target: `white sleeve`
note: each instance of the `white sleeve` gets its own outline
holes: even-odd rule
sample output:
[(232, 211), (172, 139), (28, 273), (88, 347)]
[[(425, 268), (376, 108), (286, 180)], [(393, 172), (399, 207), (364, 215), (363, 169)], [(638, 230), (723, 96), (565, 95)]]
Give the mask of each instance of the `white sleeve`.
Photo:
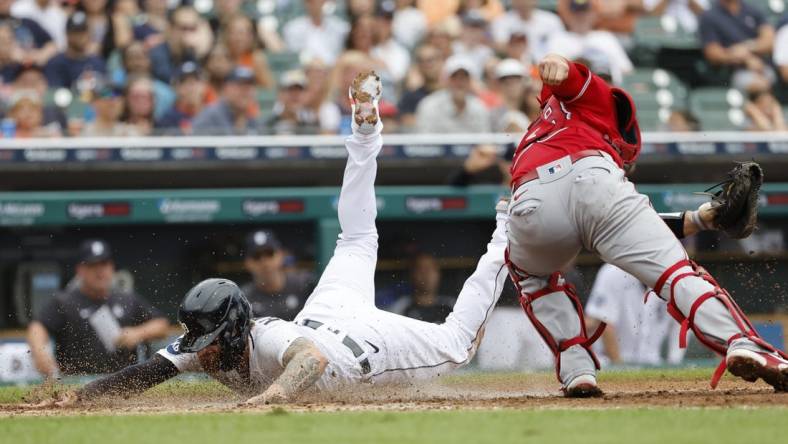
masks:
[(615, 324), (620, 315), (619, 310), (621, 306), (616, 300), (616, 296), (622, 293), (626, 279), (623, 279), (625, 272), (609, 264), (605, 264), (600, 269), (595, 280), (588, 300), (585, 309), (586, 315), (600, 320), (607, 323)]
[(255, 334), (254, 348), (254, 352), (256, 356), (267, 362), (274, 361), (284, 368), (283, 357), (285, 353), (295, 340), (305, 336), (299, 333), (297, 327), (291, 322), (278, 320), (269, 326), (264, 326), (259, 334)]
[(179, 350), (180, 342), (183, 336), (181, 336), (168, 346), (158, 351), (157, 353), (175, 365), (179, 372), (193, 372), (202, 371), (202, 368), (196, 353), (184, 353)]
[(775, 37), (775, 41), (773, 49), (773, 60), (776, 65), (780, 66), (784, 66), (788, 65), (788, 24), (779, 29)]

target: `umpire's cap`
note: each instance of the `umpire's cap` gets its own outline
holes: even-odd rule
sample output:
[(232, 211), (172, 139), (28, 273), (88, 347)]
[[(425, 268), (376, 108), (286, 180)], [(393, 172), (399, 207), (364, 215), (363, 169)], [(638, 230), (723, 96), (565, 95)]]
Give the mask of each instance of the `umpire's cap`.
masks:
[(242, 351), (250, 331), (251, 313), (251, 306), (242, 291), (234, 282), (226, 279), (212, 278), (200, 282), (189, 291), (184, 298), (179, 308), (178, 319), (186, 331), (179, 344), (179, 351), (191, 353), (200, 351), (213, 343), (217, 340), (221, 347)]

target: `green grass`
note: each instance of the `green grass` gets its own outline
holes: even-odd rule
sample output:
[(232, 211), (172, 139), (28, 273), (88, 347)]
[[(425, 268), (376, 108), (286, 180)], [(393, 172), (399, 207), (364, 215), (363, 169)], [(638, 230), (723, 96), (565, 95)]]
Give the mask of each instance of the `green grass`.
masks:
[(187, 444), (208, 443), (214, 444), (271, 443), (408, 443), (413, 442), (436, 443), (600, 443), (740, 443), (783, 442), (788, 432), (785, 409), (661, 409), (585, 410), (470, 411), (315, 413), (288, 413), (281, 410), (266, 414), (225, 414), (53, 417), (19, 417), (0, 420), (0, 436), (3, 442), (22, 444), (28, 443), (45, 444), (91, 443), (108, 442), (112, 444), (169, 443)]

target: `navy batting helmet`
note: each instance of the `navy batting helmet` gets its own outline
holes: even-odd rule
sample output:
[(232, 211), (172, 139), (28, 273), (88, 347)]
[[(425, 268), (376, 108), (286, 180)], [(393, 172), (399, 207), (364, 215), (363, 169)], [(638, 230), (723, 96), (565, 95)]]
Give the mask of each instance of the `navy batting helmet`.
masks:
[(186, 331), (179, 344), (180, 351), (188, 353), (197, 352), (216, 342), (220, 348), (220, 368), (225, 371), (236, 367), (240, 361), (250, 333), (252, 312), (250, 304), (239, 287), (231, 280), (214, 278), (201, 281), (186, 294), (179, 308), (178, 319)]

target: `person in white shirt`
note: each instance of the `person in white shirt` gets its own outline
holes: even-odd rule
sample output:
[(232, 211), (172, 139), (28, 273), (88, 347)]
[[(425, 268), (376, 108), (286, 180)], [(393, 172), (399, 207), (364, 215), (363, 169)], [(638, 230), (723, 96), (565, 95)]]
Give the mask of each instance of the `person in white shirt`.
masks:
[[(673, 27), (680, 28), (686, 33), (695, 33), (698, 28), (698, 16), (709, 7), (709, 0), (643, 0), (643, 7), (648, 14), (654, 16), (662, 16), (667, 28)], [(671, 31), (670, 28), (665, 30)]]
[(383, 61), (393, 81), (398, 84), (404, 79), (410, 66), (410, 55), (407, 49), (399, 42), (395, 39), (392, 30), (392, 26), (394, 15), (394, 10), (386, 7), (385, 1), (379, 9), (375, 19), (376, 31), (376, 44), (370, 53), (373, 57)]
[[(601, 321), (608, 325), (601, 337), (592, 347), (601, 360), (617, 364), (658, 366), (665, 363), (676, 364), (682, 360), (685, 353), (678, 345), (680, 325), (673, 320), (667, 312), (665, 303), (652, 293), (644, 302), (647, 290), (635, 277), (612, 265), (606, 263), (599, 270), (585, 308), (585, 314), (588, 327), (592, 332)], [(667, 349), (667, 356), (662, 356), (663, 347)]]
[(185, 371), (203, 371), (227, 386), (249, 397), (247, 405), (293, 401), (306, 390), (333, 391), (363, 384), (405, 384), (442, 375), (468, 363), (475, 355), (486, 322), (501, 293), (507, 275), (504, 265), (504, 251), (506, 247), (506, 205), (498, 205), (495, 231), (474, 272), (465, 283), (450, 314), (441, 325), (424, 322), (376, 309), (374, 279), (377, 258), (378, 236), (375, 224), (377, 208), (374, 184), (377, 171), (376, 157), (382, 148), (382, 124), (377, 111), (381, 82), (373, 72), (357, 76), (352, 88), (354, 101), (353, 134), (346, 141), (348, 158), (337, 208), (341, 231), (334, 254), (304, 308), (292, 322), (270, 317), (251, 320), (251, 309), (241, 290), (230, 280), (211, 279), (201, 282), (186, 295), (179, 311), (179, 319), (186, 328), (185, 334), (145, 363), (127, 368), (49, 401), (49, 405), (65, 406), (107, 394), (140, 392)]
[(468, 58), (477, 66), (484, 66), (493, 58), (495, 54), (493, 50), (488, 44), (487, 29), (488, 25), (486, 20), (478, 10), (469, 10), (462, 18), (463, 27), (459, 38), (452, 45), (453, 54), (457, 55), (461, 55)]
[(551, 38), (563, 34), (565, 30), (564, 24), (556, 14), (536, 8), (537, 0), (512, 0), (510, 10), (493, 22), (490, 28), (493, 38), (500, 51), (503, 52), (513, 33), (523, 33), (527, 36), (528, 44), (533, 60), (539, 60), (548, 54), (548, 44)]
[(60, 5), (61, 2), (54, 0), (18, 0), (11, 6), (11, 15), (20, 18), (27, 18), (35, 21), (50, 34), (59, 51), (65, 50), (67, 41), (66, 38), (66, 22), (68, 17), (65, 11)]
[(414, 6), (415, 0), (396, 0), (396, 9), (393, 19), (393, 33), (395, 38), (409, 49), (415, 48), (424, 37), (427, 31), (427, 19), (424, 13), (419, 9)]
[(548, 46), (548, 52), (558, 54), (570, 60), (577, 59), (585, 54), (594, 52), (603, 54), (610, 66), (612, 78), (615, 84), (620, 84), (622, 77), (633, 70), (634, 66), (619, 41), (612, 32), (592, 29), (597, 18), (589, 1), (570, 1), (570, 12), (567, 22), (567, 32), (555, 34), (550, 40)]
[(775, 36), (773, 52), (773, 61), (783, 82), (788, 83), (788, 16), (785, 16), (778, 25), (777, 31)]
[(349, 31), (349, 24), (336, 17), (323, 14), (323, 6), (326, 0), (304, 0), (307, 15), (295, 18), (286, 24), (283, 31), (283, 36), (288, 50), (307, 56), (319, 58), (327, 64), (333, 64), (342, 51), (345, 39)]

